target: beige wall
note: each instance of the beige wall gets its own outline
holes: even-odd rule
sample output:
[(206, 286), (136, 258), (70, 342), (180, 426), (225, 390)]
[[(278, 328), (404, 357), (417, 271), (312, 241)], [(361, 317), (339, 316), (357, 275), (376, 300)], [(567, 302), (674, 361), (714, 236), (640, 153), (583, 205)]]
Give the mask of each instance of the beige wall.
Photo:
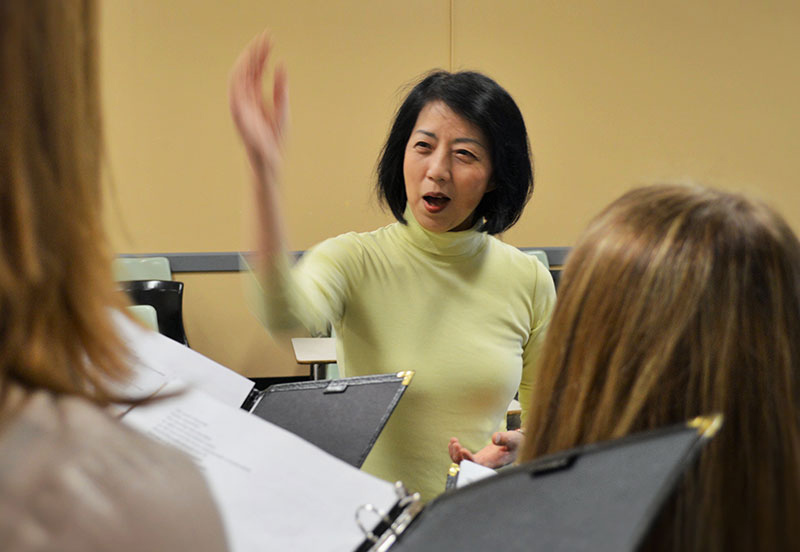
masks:
[(622, 191), (637, 184), (663, 180), (690, 179), (734, 190), (745, 191), (773, 202), (786, 214), (794, 228), (800, 231), (800, 186), (796, 183), (800, 165), (800, 29), (800, 4), (770, 0), (758, 3), (684, 0), (573, 2), (457, 0), (454, 20), (455, 68), (479, 68), (491, 73), (518, 98), (531, 134), (539, 185), (527, 217), (509, 235), (509, 240), (520, 245), (564, 245), (572, 243), (590, 216)]
[[(569, 246), (594, 212), (629, 186), (659, 180), (691, 179), (764, 197), (783, 211), (795, 229), (800, 230), (800, 188), (794, 183), (800, 164), (800, 67), (800, 4), (772, 1), (760, 3), (665, 1), (554, 2), (473, 0), (338, 1), (270, 0), (103, 0), (103, 49), (104, 95), (113, 201), (108, 212), (113, 241), (120, 252), (236, 251), (250, 248), (247, 170), (227, 113), (227, 74), (242, 45), (265, 26), (272, 30), (278, 56), (289, 67), (292, 105), (292, 131), (283, 191), (292, 249), (304, 249), (326, 237), (349, 230), (369, 230), (390, 220), (376, 205), (371, 192), (373, 167), (404, 85), (431, 67), (480, 69), (496, 78), (519, 101), (531, 134), (537, 174), (536, 191), (524, 218), (505, 238), (519, 246)], [(185, 323), (193, 348), (249, 376), (284, 375), (298, 372), (290, 355), (274, 346), (246, 309), (239, 274), (180, 274), (186, 285)]]

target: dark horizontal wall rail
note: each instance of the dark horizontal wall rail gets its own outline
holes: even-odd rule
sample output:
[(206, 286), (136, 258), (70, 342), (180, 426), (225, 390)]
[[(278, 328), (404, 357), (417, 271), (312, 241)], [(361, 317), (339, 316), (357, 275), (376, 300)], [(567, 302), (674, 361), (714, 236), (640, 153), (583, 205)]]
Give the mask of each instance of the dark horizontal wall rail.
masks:
[[(188, 253), (155, 253), (133, 254), (121, 254), (120, 257), (140, 258), (145, 257), (165, 257), (169, 260), (172, 273), (211, 272), (238, 272), (243, 270), (240, 261), (240, 256), (247, 256), (249, 252), (228, 251), (228, 252)], [(545, 251), (551, 266), (563, 266), (570, 247), (520, 247), (524, 251), (536, 249)], [(303, 252), (293, 252), (293, 256), (300, 257)]]
[(244, 269), (240, 265), (240, 252), (233, 251), (229, 252), (189, 253), (154, 253), (132, 254), (120, 254), (119, 257), (128, 258), (165, 257), (169, 260), (171, 272), (176, 273), (199, 272), (238, 272)]

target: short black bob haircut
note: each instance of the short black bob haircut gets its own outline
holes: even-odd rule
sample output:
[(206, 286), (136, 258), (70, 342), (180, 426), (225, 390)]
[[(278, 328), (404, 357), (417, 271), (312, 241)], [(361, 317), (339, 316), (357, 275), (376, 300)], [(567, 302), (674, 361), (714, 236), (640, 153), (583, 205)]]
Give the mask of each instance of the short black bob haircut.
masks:
[(405, 149), (420, 112), (430, 102), (441, 101), (456, 113), (480, 129), (489, 141), (492, 169), (490, 181), (495, 187), (486, 193), (475, 211), (476, 220), (485, 220), (479, 229), (493, 235), (505, 231), (518, 221), (533, 191), (533, 174), (529, 142), (522, 114), (511, 96), (493, 80), (477, 72), (456, 72), (436, 71), (429, 74), (414, 87), (399, 108), (378, 162), (376, 190), (380, 201), (388, 205), (397, 220), (406, 225), (403, 215), (407, 201), (403, 169)]

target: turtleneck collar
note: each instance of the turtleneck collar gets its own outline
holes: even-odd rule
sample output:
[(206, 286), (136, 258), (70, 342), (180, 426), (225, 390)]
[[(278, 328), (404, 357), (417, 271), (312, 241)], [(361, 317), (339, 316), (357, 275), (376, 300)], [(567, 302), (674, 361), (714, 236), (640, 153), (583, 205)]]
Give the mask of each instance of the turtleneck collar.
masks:
[(487, 233), (476, 231), (480, 225), (480, 221), (472, 228), (464, 231), (436, 233), (423, 228), (416, 220), (409, 206), (407, 204), (404, 214), (407, 225), (398, 224), (400, 235), (411, 245), (432, 255), (449, 257), (470, 256), (480, 251), (486, 243), (488, 237)]

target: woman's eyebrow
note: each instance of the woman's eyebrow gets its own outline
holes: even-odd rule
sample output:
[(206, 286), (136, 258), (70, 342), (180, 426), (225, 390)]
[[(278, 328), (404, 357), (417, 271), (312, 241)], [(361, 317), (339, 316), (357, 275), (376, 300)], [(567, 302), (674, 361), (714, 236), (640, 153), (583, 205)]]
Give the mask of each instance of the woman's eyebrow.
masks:
[[(484, 149), (488, 148), (480, 141), (476, 139), (467, 137), (460, 137), (452, 141), (456, 144), (461, 143), (471, 143), (476, 145)], [(418, 129), (413, 132), (416, 133), (420, 133), (426, 136), (430, 137), (434, 139), (438, 139), (435, 133), (429, 131), (424, 129)]]
[(476, 139), (472, 138), (464, 137), (460, 137), (462, 138), (457, 138), (452, 142), (456, 144), (461, 143), (471, 143), (476, 145), (484, 149), (487, 149), (485, 145), (480, 141)]

